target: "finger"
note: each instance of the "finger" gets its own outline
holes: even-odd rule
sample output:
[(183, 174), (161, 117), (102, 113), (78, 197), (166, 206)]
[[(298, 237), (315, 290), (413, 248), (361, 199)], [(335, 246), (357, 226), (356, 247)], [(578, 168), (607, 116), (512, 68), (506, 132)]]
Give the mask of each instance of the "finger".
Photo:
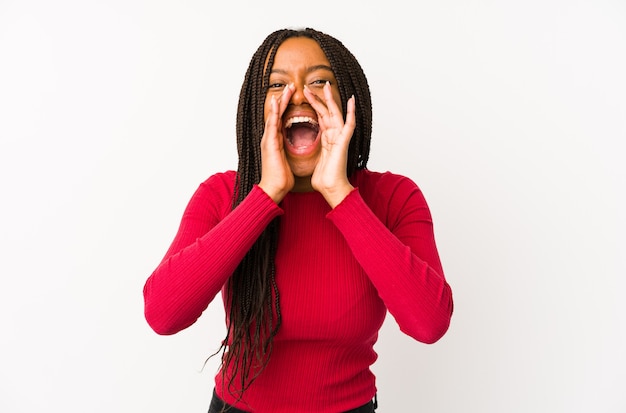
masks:
[(320, 118), (324, 116), (327, 112), (326, 107), (323, 100), (315, 93), (309, 88), (305, 85), (303, 90), (306, 98), (309, 103), (317, 113)]
[(270, 98), (270, 110), (265, 125), (265, 134), (276, 128), (277, 123), (278, 119), (278, 111), (279, 113), (278, 102), (273, 94)]
[(345, 127), (349, 128), (350, 130), (354, 130), (354, 129), (356, 125), (356, 118), (355, 120), (356, 112), (356, 108), (355, 97), (353, 94), (348, 101), (347, 104), (347, 111), (345, 123)]
[[(341, 113), (332, 96), (332, 89), (331, 91), (328, 81), (322, 89), (323, 96), (320, 96), (309, 88), (305, 86), (304, 90), (305, 96), (310, 104), (317, 113), (319, 123), (322, 128), (323, 129), (335, 127), (334, 123), (336, 123), (338, 119), (334, 114)], [(343, 119), (338, 118), (342, 124)], [(333, 106), (329, 108), (329, 104)]]
[(337, 105), (333, 97), (330, 82), (327, 81), (323, 88), (325, 103), (328, 113), (331, 118), (340, 113), (339, 107)]
[(284, 88), (279, 100), (279, 116), (282, 116), (288, 105), (291, 97), (293, 94), (295, 90), (295, 86), (292, 82)]
[(278, 128), (280, 119), (285, 110), (289, 103), (289, 100), (295, 88), (293, 84), (290, 84), (284, 88), (280, 96), (277, 99), (274, 94), (270, 98), (270, 112), (268, 118), (266, 122), (265, 129), (267, 131), (271, 128)]

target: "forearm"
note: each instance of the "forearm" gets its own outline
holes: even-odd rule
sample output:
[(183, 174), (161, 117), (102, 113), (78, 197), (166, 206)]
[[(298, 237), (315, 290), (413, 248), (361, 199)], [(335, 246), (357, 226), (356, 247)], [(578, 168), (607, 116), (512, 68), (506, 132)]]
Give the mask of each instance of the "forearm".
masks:
[(153, 329), (160, 334), (173, 334), (193, 324), (212, 301), (264, 229), (282, 210), (259, 188), (255, 188), (241, 204), (205, 233), (194, 235), (193, 228), (186, 227), (186, 236), (188, 244), (178, 239), (178, 243), (187, 246), (177, 251), (170, 251), (146, 282), (144, 289), (145, 317)]
[(451, 290), (443, 275), (432, 233), (432, 223), (428, 220), (422, 220), (418, 217), (407, 221), (402, 228), (397, 228), (397, 234), (388, 229), (361, 198), (358, 191), (353, 191), (328, 216), (343, 234), (355, 257), (376, 288), (381, 298), (404, 332), (417, 340), (427, 343), (433, 343), (443, 336), (449, 325), (453, 306)]

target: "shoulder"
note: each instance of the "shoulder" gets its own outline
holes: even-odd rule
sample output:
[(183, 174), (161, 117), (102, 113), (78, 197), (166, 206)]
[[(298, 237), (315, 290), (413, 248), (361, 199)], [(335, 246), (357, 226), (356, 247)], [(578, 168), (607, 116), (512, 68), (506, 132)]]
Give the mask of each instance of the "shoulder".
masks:
[(414, 192), (421, 192), (417, 184), (411, 178), (388, 171), (384, 172), (377, 172), (364, 169), (356, 171), (352, 180), (353, 185), (359, 188), (359, 190), (364, 197), (382, 197), (387, 198), (397, 196), (409, 195)]
[(219, 215), (224, 215), (231, 209), (236, 171), (226, 171), (213, 174), (199, 184), (189, 203), (188, 211), (207, 210), (212, 210)]
[(232, 170), (227, 171), (215, 173), (200, 183), (200, 189), (205, 190), (209, 190), (213, 192), (218, 191), (224, 191), (232, 194), (235, 182), (236, 172)]
[(430, 215), (427, 203), (419, 187), (411, 178), (391, 172), (377, 172), (366, 170), (360, 170), (355, 173), (352, 182), (355, 187), (357, 187), (364, 201), (381, 220), (389, 227), (393, 226), (402, 216), (419, 211), (420, 214), (429, 219)]

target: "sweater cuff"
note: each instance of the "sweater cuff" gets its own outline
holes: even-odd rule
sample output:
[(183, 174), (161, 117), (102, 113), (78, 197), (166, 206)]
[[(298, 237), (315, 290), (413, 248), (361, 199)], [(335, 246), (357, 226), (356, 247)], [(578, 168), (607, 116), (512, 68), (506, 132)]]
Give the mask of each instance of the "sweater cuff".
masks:
[(358, 222), (358, 217), (354, 215), (353, 211), (363, 206), (367, 207), (367, 206), (361, 196), (358, 187), (354, 187), (348, 194), (337, 206), (327, 213), (326, 217), (332, 221), (340, 217), (345, 219), (346, 218), (352, 218)]
[(247, 199), (249, 198), (251, 203), (252, 208), (260, 210), (269, 214), (273, 218), (284, 214), (283, 209), (277, 204), (274, 201), (263, 189), (256, 184), (254, 184), (253, 187), (248, 196)]

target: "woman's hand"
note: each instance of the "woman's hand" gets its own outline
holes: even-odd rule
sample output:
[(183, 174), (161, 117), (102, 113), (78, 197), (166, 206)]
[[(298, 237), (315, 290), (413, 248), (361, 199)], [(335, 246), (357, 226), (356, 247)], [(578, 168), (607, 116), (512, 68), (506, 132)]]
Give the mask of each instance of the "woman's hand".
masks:
[(258, 186), (261, 188), (278, 204), (293, 187), (295, 182), (293, 174), (287, 160), (284, 148), (284, 140), (282, 134), (282, 129), (281, 118), (289, 102), (289, 99), (294, 89), (294, 85), (291, 84), (285, 87), (279, 99), (271, 96), (270, 110), (265, 123), (264, 133), (261, 142), (261, 161), (262, 165), (261, 180)]
[(330, 84), (326, 83), (323, 91), (324, 97), (323, 101), (309, 89), (305, 87), (304, 92), (305, 96), (318, 115), (318, 120), (321, 132), (321, 151), (319, 160), (312, 175), (311, 182), (313, 189), (321, 193), (332, 208), (339, 204), (353, 189), (347, 177), (347, 159), (350, 140), (355, 128), (355, 99), (353, 95), (348, 101), (346, 119), (344, 124), (342, 112), (333, 98)]

